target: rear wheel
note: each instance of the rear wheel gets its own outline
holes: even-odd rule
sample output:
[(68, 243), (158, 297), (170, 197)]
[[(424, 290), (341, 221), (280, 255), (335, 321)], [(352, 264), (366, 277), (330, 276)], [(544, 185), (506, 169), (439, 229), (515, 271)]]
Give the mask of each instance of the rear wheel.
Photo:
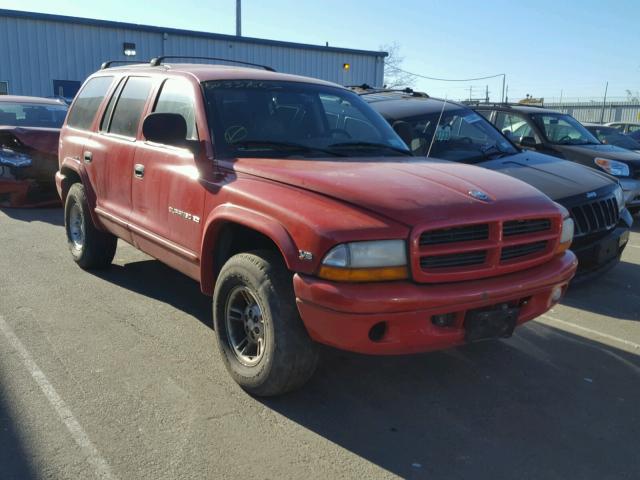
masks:
[(84, 269), (94, 269), (105, 268), (110, 265), (115, 254), (117, 243), (117, 238), (111, 234), (97, 229), (94, 224), (89, 213), (89, 206), (83, 184), (77, 183), (71, 186), (66, 199), (65, 208), (65, 227), (69, 249), (75, 262)]
[(270, 396), (282, 394), (300, 387), (311, 377), (317, 365), (318, 355), (316, 346), (308, 335), (297, 311), (290, 274), (279, 255), (269, 251), (257, 251), (233, 256), (223, 267), (216, 283), (213, 302), (214, 322), (218, 345), (225, 365), (234, 380), (249, 393), (259, 396)]

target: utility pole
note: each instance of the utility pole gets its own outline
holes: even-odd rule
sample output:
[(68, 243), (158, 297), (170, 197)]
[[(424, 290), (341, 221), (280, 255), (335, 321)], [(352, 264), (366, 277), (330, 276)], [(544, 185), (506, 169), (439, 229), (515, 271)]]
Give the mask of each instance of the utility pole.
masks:
[(561, 88), (560, 97), (560, 102), (559, 100), (560, 106), (562, 106), (563, 96), (563, 91)]
[(600, 124), (604, 123), (604, 117), (606, 101), (608, 88), (608, 81), (607, 81), (605, 86), (605, 90), (603, 99), (603, 103), (601, 113)]
[(469, 86), (469, 100), (471, 103), (472, 97), (472, 86)]
[(242, 35), (241, 30), (241, 0), (236, 0), (236, 36), (240, 36)]
[[(506, 103), (507, 100), (505, 92), (506, 74), (502, 74), (502, 95), (501, 99), (502, 103)], [(508, 88), (507, 86), (507, 90), (508, 92)]]
[(503, 101), (504, 103), (508, 103), (508, 85), (506, 85), (506, 92), (503, 96)]
[(486, 85), (485, 92), (485, 103), (489, 103), (489, 94), (488, 85)]

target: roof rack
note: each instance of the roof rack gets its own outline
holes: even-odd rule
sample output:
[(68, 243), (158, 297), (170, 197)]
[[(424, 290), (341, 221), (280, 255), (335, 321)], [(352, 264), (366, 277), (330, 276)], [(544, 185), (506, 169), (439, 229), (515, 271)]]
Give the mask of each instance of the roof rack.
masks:
[(102, 63), (100, 68), (101, 70), (109, 68), (112, 64), (116, 63), (137, 64), (145, 63), (143, 62), (132, 60), (110, 60)]
[(382, 93), (402, 93), (417, 97), (429, 98), (428, 94), (424, 92), (417, 92), (410, 88), (400, 89), (382, 88), (378, 88), (372, 87), (367, 84), (363, 84), (359, 85), (351, 85), (346, 88), (357, 90), (365, 90), (357, 93), (361, 95), (366, 95)]
[(155, 67), (161, 65), (165, 59), (186, 59), (207, 60), (211, 60), (229, 62), (244, 65), (259, 67), (271, 72), (276, 72), (276, 70), (269, 66), (254, 63), (230, 59), (216, 57), (194, 56), (162, 56), (153, 58), (148, 65)]
[(511, 102), (490, 102), (472, 101), (464, 100), (459, 102), (469, 106), (482, 107), (480, 106), (499, 107), (504, 107), (508, 108), (517, 107), (527, 107), (540, 108), (542, 109), (547, 108), (543, 105), (539, 104), (534, 104)]

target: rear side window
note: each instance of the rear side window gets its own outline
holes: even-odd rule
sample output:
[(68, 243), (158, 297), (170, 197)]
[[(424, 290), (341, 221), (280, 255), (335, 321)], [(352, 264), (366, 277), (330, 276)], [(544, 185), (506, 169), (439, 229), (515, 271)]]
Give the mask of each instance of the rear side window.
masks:
[(89, 80), (78, 95), (69, 114), (67, 125), (81, 129), (89, 129), (92, 123), (97, 111), (113, 80), (113, 76), (105, 76), (103, 77), (95, 77)]
[(137, 132), (141, 116), (152, 86), (152, 82), (150, 78), (142, 77), (130, 77), (124, 87), (113, 112), (109, 132), (128, 137), (135, 137)]
[(154, 112), (161, 113), (174, 113), (182, 115), (185, 119), (187, 126), (187, 140), (198, 140), (195, 118), (195, 110), (193, 96), (191, 92), (191, 88), (189, 84), (181, 80), (169, 79), (163, 85), (155, 107)]
[(106, 109), (100, 124), (99, 130), (102, 132), (107, 131), (113, 110), (118, 97), (120, 94), (121, 88), (123, 81), (122, 77), (119, 81), (117, 86), (107, 105)]

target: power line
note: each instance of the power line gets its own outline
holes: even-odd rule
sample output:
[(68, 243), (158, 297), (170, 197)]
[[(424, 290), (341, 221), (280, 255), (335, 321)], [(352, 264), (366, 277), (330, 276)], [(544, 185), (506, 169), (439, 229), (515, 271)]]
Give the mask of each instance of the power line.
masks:
[(495, 78), (500, 77), (506, 75), (502, 73), (494, 75), (474, 78), (460, 79), (447, 79), (443, 78), (431, 77), (407, 71), (397, 67), (386, 64), (384, 65), (387, 66), (391, 69), (399, 71), (406, 74), (425, 79), (430, 80), (436, 81), (457, 82), (461, 82), (476, 81)]

